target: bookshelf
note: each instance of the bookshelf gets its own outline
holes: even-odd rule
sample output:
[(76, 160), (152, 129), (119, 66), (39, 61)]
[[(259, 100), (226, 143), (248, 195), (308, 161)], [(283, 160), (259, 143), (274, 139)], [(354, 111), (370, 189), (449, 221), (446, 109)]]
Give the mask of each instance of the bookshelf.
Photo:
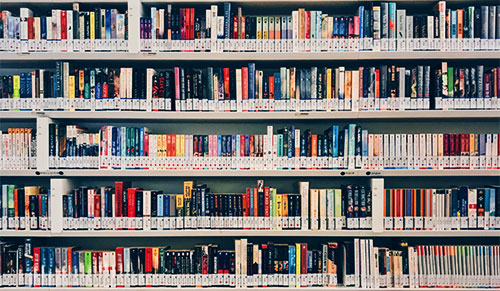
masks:
[[(480, 229), (444, 230), (386, 230), (383, 226), (383, 189), (379, 189), (374, 197), (371, 230), (353, 229), (326, 230), (196, 229), (146, 230), (63, 230), (62, 224), (63, 212), (61, 208), (63, 196), (79, 185), (110, 185), (116, 180), (137, 182), (141, 187), (150, 186), (175, 192), (183, 180), (200, 180), (226, 192), (237, 191), (250, 182), (264, 178), (267, 184), (282, 186), (286, 191), (297, 192), (296, 182), (310, 180), (313, 185), (369, 184), (374, 180), (386, 187), (447, 187), (451, 185), (471, 184), (474, 188), (500, 183), (500, 169), (359, 170), (108, 170), (86, 169), (49, 169), (49, 124), (79, 124), (95, 129), (102, 125), (131, 126), (147, 125), (155, 129), (184, 130), (206, 133), (228, 132), (232, 129), (243, 131), (253, 127), (263, 130), (267, 124), (280, 125), (298, 123), (301, 128), (311, 127), (323, 130), (325, 125), (359, 123), (364, 126), (398, 133), (408, 129), (412, 132), (434, 131), (496, 133), (500, 132), (500, 110), (422, 110), (388, 111), (282, 112), (158, 112), (136, 111), (0, 111), (0, 130), (23, 126), (36, 128), (37, 154), (36, 167), (28, 170), (0, 170), (1, 182), (25, 185), (32, 183), (40, 184), (51, 190), (50, 212), (51, 230), (0, 230), (0, 239), (17, 242), (27, 237), (44, 246), (70, 244), (97, 247), (101, 242), (105, 246), (116, 246), (126, 240), (129, 245), (145, 245), (150, 242), (175, 245), (217, 242), (230, 246), (232, 239), (247, 238), (262, 242), (277, 240), (282, 242), (287, 239), (315, 244), (320, 242), (350, 240), (357, 238), (373, 239), (376, 243), (394, 245), (403, 240), (412, 243), (438, 244), (443, 241), (452, 244), (500, 244), (500, 228), (485, 230)], [(500, 39), (496, 39), (495, 48), (481, 51), (391, 51), (265, 52), (141, 52), (140, 18), (149, 14), (149, 7), (169, 4), (201, 7), (228, 2), (221, 0), (80, 0), (84, 7), (102, 4), (108, 6), (119, 5), (128, 9), (128, 46), (125, 51), (111, 52), (97, 51), (75, 52), (12, 52), (0, 51), (0, 73), (5, 69), (12, 72), (18, 66), (25, 68), (50, 67), (57, 61), (69, 61), (83, 66), (105, 64), (142, 67), (155, 62), (159, 66), (210, 64), (216, 66), (221, 63), (240, 64), (255, 62), (264, 66), (326, 64), (364, 65), (389, 63), (406, 65), (431, 64), (446, 61), (462, 65), (499, 63)], [(251, 9), (295, 9), (304, 5), (313, 9), (325, 7), (331, 10), (339, 7), (354, 11), (355, 6), (366, 5), (366, 0), (313, 0), (306, 3), (302, 0), (234, 0), (229, 2)], [(15, 0), (0, 0), (7, 9), (16, 9), (24, 5), (32, 8), (38, 5), (70, 8), (74, 0), (27, 0), (20, 3)], [(405, 8), (419, 12), (433, 8), (438, 0), (393, 0)], [(361, 289), (356, 287), (307, 287), (314, 291), (352, 291)], [(438, 291), (447, 288), (368, 288), (372, 290)], [(257, 291), (298, 291), (306, 288), (276, 287), (252, 287)], [(130, 291), (138, 288), (73, 287), (69, 290), (114, 290)], [(446, 3), (454, 8), (470, 5), (468, 0), (450, 0)], [(16, 287), (2, 287), (6, 291), (30, 291), (36, 288)], [(223, 290), (250, 290), (247, 288), (210, 287), (204, 289)], [(473, 5), (498, 5), (495, 1), (481, 0)], [(479, 287), (455, 288), (456, 291), (483, 290)], [(64, 287), (43, 287), (46, 291), (68, 290)], [(171, 290), (173, 287), (152, 287), (153, 290)], [(202, 290), (194, 287), (181, 287), (187, 291)]]

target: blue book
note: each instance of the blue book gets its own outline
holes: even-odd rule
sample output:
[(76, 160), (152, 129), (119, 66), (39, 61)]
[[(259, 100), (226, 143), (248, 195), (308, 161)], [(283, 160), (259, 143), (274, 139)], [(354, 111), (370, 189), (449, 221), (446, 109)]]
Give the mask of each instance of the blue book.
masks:
[(339, 128), (337, 125), (333, 125), (335, 126), (332, 126), (332, 157), (336, 158), (338, 157), (339, 139)]
[(164, 196), (166, 196), (162, 194), (158, 194), (157, 197), (157, 216), (160, 217), (164, 217)]
[(467, 217), (468, 215), (468, 192), (469, 190), (467, 186), (461, 186), (459, 192), (460, 206), (460, 216), (463, 217)]
[(230, 141), (231, 139), (231, 150), (232, 150), (230, 154), (233, 157), (237, 156), (236, 155), (236, 153), (238, 149), (236, 147), (236, 135), (232, 135)]
[(205, 202), (206, 196), (206, 188), (203, 187), (199, 190), (201, 190), (200, 197), (201, 198), (200, 205), (201, 207), (200, 216), (206, 216), (205, 205), (206, 207), (206, 200)]
[(47, 21), (45, 15), (44, 17), (40, 17), (40, 35), (41, 39), (47, 39), (47, 29), (46, 31)]
[(245, 134), (245, 157), (248, 157), (250, 154), (250, 136), (247, 134)]
[[(56, 274), (55, 267), (55, 248), (51, 247), (52, 248), (48, 248), (48, 274)], [(50, 284), (49, 287), (55, 287), (55, 284)]]
[(288, 252), (289, 270), (289, 274), (296, 274), (296, 250), (294, 245), (289, 245), (288, 248)]
[(363, 25), (364, 21), (364, 6), (360, 6), (358, 10), (359, 22), (359, 38), (363, 38), (364, 36), (364, 29)]
[(366, 130), (362, 130), (362, 157), (368, 157), (368, 131)]
[(486, 134), (480, 134), (479, 137), (479, 153), (480, 157), (483, 156), (485, 156), (486, 152)]
[[(44, 274), (48, 274), (48, 266), (49, 264), (48, 259), (48, 255), (47, 248), (43, 247), (41, 248), (40, 249), (40, 269), (43, 275)], [(42, 287), (50, 287), (50, 286), (42, 284)]]
[(274, 84), (275, 100), (281, 100), (281, 82), (280, 73), (274, 73)]
[(31, 98), (32, 96), (32, 77), (30, 73), (25, 73), (25, 81), (26, 79), (25, 86), (25, 98)]
[(250, 189), (249, 194), (250, 198), (249, 196), (250, 203), (249, 207), (250, 211), (250, 216), (254, 216), (254, 193), (253, 188), (248, 188)]
[(139, 138), (140, 138), (139, 142), (139, 146), (140, 156), (144, 156), (144, 142), (145, 128), (143, 127), (140, 128), (140, 133)]
[(390, 2), (389, 4), (388, 2), (388, 6), (389, 26), (389, 38), (396, 38), (397, 33), (396, 30), (396, 3), (394, 2)]
[(26, 96), (26, 74), (24, 73), (20, 73), (20, 93), (19, 97), (21, 98), (25, 98)]
[(170, 213), (170, 195), (165, 195), (164, 193), (163, 198), (163, 216), (165, 217), (169, 217), (174, 215), (174, 213)]
[(40, 216), (42, 217), (46, 217), (48, 216), (47, 201), (47, 196), (49, 195), (40, 195), (41, 203), (41, 207)]
[(105, 39), (111, 39), (111, 10), (109, 9), (105, 9)]
[(218, 135), (217, 138), (217, 151), (218, 157), (221, 157), (222, 155), (222, 135)]
[(235, 156), (239, 157), (241, 156), (240, 152), (241, 154), (241, 135), (236, 135), (236, 139), (235, 148), (236, 146)]
[(455, 10), (451, 10), (451, 15), (450, 26), (451, 24), (450, 35), (452, 39), (458, 38), (457, 37), (457, 11)]
[(337, 33), (338, 33), (337, 36), (340, 37), (347, 37), (346, 32), (345, 26), (345, 22), (344, 17), (340, 17), (339, 20), (338, 28)]
[[(74, 251), (72, 253), (72, 274), (80, 274), (79, 267), (79, 253)], [(71, 285), (74, 287), (78, 287), (80, 285)], [(79, 283), (79, 280), (78, 281)]]
[(295, 128), (293, 124), (290, 128), (288, 135), (288, 141), (286, 141), (288, 144), (288, 152), (286, 153), (288, 158), (293, 158), (295, 153)]
[(255, 63), (249, 63), (248, 66), (248, 91), (249, 91), (248, 95), (248, 99), (255, 99), (255, 72), (256, 68), (255, 67)]
[(228, 39), (232, 37), (230, 34), (230, 29), (232, 24), (231, 13), (231, 3), (227, 2), (225, 2), (224, 5), (224, 39)]
[[(494, 188), (490, 188), (489, 190), (490, 194), (490, 200), (489, 205), (490, 213), (490, 217), (496, 217), (496, 195), (498, 195), (498, 194)], [(491, 230), (491, 227), (490, 228)]]
[[(489, 188), (485, 188), (484, 191), (485, 192), (484, 211), (485, 213), (490, 211), (490, 197), (491, 195), (490, 190)], [(486, 220), (486, 224), (489, 224), (488, 220), (487, 222)], [(491, 217), (491, 212), (490, 215)]]
[(334, 17), (333, 24), (333, 37), (336, 38), (339, 36), (339, 19), (338, 17)]

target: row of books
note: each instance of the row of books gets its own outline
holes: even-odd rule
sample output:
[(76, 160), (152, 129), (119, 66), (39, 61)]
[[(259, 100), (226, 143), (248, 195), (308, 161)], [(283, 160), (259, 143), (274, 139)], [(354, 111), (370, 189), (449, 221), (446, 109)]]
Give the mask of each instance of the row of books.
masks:
[(500, 204), (500, 186), (494, 186), (483, 188), (470, 188), (466, 186), (443, 189), (386, 189), (384, 197), (384, 224), (386, 229), (391, 230), (416, 229), (439, 230), (476, 229), (491, 229), (500, 228), (500, 215), (496, 209)]
[(306, 288), (314, 286), (333, 287), (342, 286), (360, 288), (387, 288), (470, 287), (497, 287), (499, 257), (499, 245), (418, 245), (410, 246), (405, 241), (393, 247), (376, 246), (372, 239), (356, 239), (323, 243), (317, 248), (304, 243), (254, 243), (244, 239), (235, 239), (234, 249), (226, 250), (215, 244), (199, 244), (193, 248), (173, 249), (167, 246), (137, 247), (117, 247), (111, 250), (83, 250), (78, 247), (36, 247), (31, 239), (26, 239), (23, 244), (0, 244), (0, 256), (5, 264), (2, 269), (3, 287), (99, 287), (103, 288), (116, 287), (274, 287)]
[(34, 39), (57, 40), (96, 39), (126, 39), (127, 33), (127, 12), (120, 14), (117, 9), (101, 8), (95, 8), (91, 11), (80, 11), (79, 3), (73, 3), (73, 10), (56, 9), (52, 9), (47, 12), (47, 16), (35, 15), (30, 8), (22, 7), (19, 10), (19, 16), (17, 16), (10, 11), (6, 10), (1, 11), (1, 18), (3, 25), (0, 30), (0, 38), (7, 39), (34, 40)]
[(273, 126), (267, 126), (267, 134), (202, 135), (182, 134), (153, 134), (145, 127), (127, 127), (103, 126), (98, 133), (87, 133), (85, 128), (69, 125), (49, 124), (49, 167), (55, 168), (143, 169), (193, 169), (197, 170), (266, 169), (418, 169), (498, 169), (499, 165), (498, 133), (488, 134), (460, 133), (416, 133), (374, 134), (353, 123), (342, 128), (336, 125), (330, 127), (316, 135), (309, 129), (301, 130), (293, 126), (281, 128), (275, 133)]
[(10, 128), (5, 131), (0, 130), (0, 150), (1, 154), (0, 159), (0, 169), (31, 169), (36, 168), (36, 135), (34, 130), (30, 128)]
[[(500, 89), (500, 68), (485, 69), (483, 65), (468, 67), (453, 67), (442, 61), (440, 67), (431, 70), (431, 66), (400, 67), (393, 65), (370, 66), (347, 69), (343, 67), (312, 67), (308, 68), (282, 67), (277, 71), (256, 69), (255, 62), (243, 67), (204, 68), (176, 67), (164, 70), (132, 68), (71, 68), (68, 62), (56, 62), (55, 72), (42, 69), (18, 74), (1, 76), (0, 91), (3, 110), (28, 109), (36, 110), (31, 101), (14, 99), (35, 99), (48, 110), (120, 110), (177, 111), (341, 111), (443, 109), (500, 109), (498, 100)], [(42, 100), (56, 97), (69, 99), (62, 108), (53, 100)]]
[[(439, 50), (444, 47), (434, 47), (433, 39), (473, 39), (494, 40), (498, 38), (498, 24), (497, 6), (471, 6), (460, 9), (446, 9), (446, 1), (440, 1), (436, 10), (428, 14), (407, 15), (406, 9), (398, 9), (395, 2), (383, 2), (378, 5), (374, 3), (370, 7), (360, 6), (355, 15), (339, 16), (331, 16), (323, 11), (298, 9), (287, 15), (244, 16), (241, 8), (233, 9), (231, 3), (223, 3), (223, 15), (219, 16), (219, 5), (212, 5), (207, 9), (199, 11), (194, 8), (174, 7), (168, 5), (164, 8), (151, 7), (150, 17), (140, 18), (141, 39), (150, 40), (183, 40), (192, 45), (187, 47), (173, 47), (165, 42), (156, 46), (154, 50), (218, 50), (253, 51), (257, 50), (284, 51), (311, 51), (328, 50), (328, 46), (323, 44), (325, 40), (340, 39), (341, 47), (334, 50), (360, 50), (359, 46), (353, 48), (353, 42), (342, 40), (368, 40), (356, 43), (362, 45), (361, 49), (373, 50), (372, 39), (381, 39), (404, 40), (404, 43), (388, 42), (378, 49), (393, 51), (397, 49), (428, 49)], [(218, 39), (231, 40), (263, 40), (261, 47), (248, 47), (253, 42), (235, 42), (236, 46), (231, 48), (217, 41)], [(413, 41), (410, 47), (405, 43), (412, 39), (426, 39), (425, 45), (414, 47)], [(142, 48), (146, 51), (152, 50), (154, 42), (144, 40)], [(266, 44), (266, 40), (277, 40), (280, 45), (274, 47), (272, 42)], [(280, 40), (292, 40), (290, 47)], [(463, 49), (455, 46), (454, 50)]]
[(241, 194), (213, 194), (205, 184), (195, 186), (193, 181), (184, 181), (184, 194), (165, 194), (161, 191), (133, 188), (130, 182), (115, 182), (115, 187), (93, 187), (81, 186), (69, 194), (63, 196), (63, 211), (64, 221), (63, 228), (68, 229), (166, 230), (173, 229), (265, 229), (278, 230), (285, 229), (322, 230), (371, 228), (371, 190), (362, 185), (349, 185), (336, 189), (309, 189), (309, 182), (299, 182), (300, 194), (278, 194), (276, 188), (264, 187), (264, 180), (258, 180), (256, 188), (246, 188), (246, 192)]
[(16, 185), (10, 184), (3, 184), (1, 189), (0, 204), (1, 218), (0, 225), (0, 229), (48, 230), (50, 229), (49, 206), (49, 190), (39, 186), (34, 186), (16, 187)]

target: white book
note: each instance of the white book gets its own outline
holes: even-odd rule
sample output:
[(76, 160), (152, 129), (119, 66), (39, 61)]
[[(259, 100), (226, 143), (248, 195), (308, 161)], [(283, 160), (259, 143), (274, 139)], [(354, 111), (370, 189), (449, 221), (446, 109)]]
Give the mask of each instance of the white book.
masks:
[(344, 99), (345, 97), (345, 67), (339, 67), (339, 87), (338, 85), (339, 90), (338, 95), (338, 99)]
[(151, 7), (150, 12), (151, 17), (151, 21), (152, 39), (154, 40), (156, 39), (156, 35), (157, 19), (157, 8), (155, 7)]
[(210, 8), (211, 14), (211, 40), (215, 41), (217, 39), (218, 33), (217, 27), (218, 27), (217, 23), (218, 19), (218, 6), (216, 5), (211, 5), (211, 10)]
[(153, 34), (154, 36), (156, 33), (156, 28), (158, 28), (160, 37), (165, 35), (165, 9), (159, 9), (158, 13), (159, 19), (156, 20), (159, 21), (153, 28), (154, 29)]
[(127, 87), (127, 93), (126, 95), (128, 99), (132, 99), (133, 98), (138, 96), (133, 96), (132, 89), (132, 84), (133, 84), (132, 80), (133, 74), (133, 69), (131, 68), (127, 68)]
[(351, 80), (352, 88), (351, 93), (352, 91), (352, 111), (358, 111), (359, 109), (359, 71), (357, 70), (353, 70)]
[(413, 38), (414, 34), (413, 29), (413, 16), (406, 16), (406, 38)]
[(317, 189), (311, 189), (310, 192), (309, 203), (310, 223), (310, 229), (313, 230), (318, 230), (319, 228), (319, 190)]
[(396, 14), (397, 12), (397, 29), (396, 27), (397, 33), (397, 37), (398, 39), (402, 39), (406, 38), (406, 10), (404, 9), (397, 9)]
[(434, 37), (434, 19), (433, 15), (428, 15), (427, 18), (427, 31), (428, 39), (433, 39)]
[[(32, 96), (30, 97), (34, 98), (37, 97), (36, 94), (36, 71), (32, 71), (31, 78), (31, 88)], [(39, 79), (42, 80), (44, 79)], [(39, 82), (42, 83), (44, 82)]]
[[(242, 70), (240, 69), (236, 69), (236, 99), (237, 103), (240, 103), (242, 100)], [(241, 111), (241, 108), (240, 109)]]
[[(301, 199), (301, 217), (302, 215), (301, 224), (301, 230), (305, 230), (309, 229), (309, 182), (301, 181), (303, 182), (299, 182), (299, 187)], [(7, 204), (2, 204), (5, 205)]]
[(156, 73), (156, 71), (155, 70), (151, 68), (147, 68), (146, 73), (146, 99), (149, 105), (152, 101), (152, 89), (153, 77)]
[[(439, 1), (438, 5), (439, 13), (439, 33), (440, 39), (445, 39), (446, 37), (446, 1)], [(475, 30), (472, 30), (472, 34), (473, 32)]]
[(326, 230), (327, 220), (328, 215), (327, 214), (327, 190), (325, 189), (319, 189), (319, 229), (322, 230)]
[(293, 26), (292, 33), (292, 39), (298, 39), (299, 37), (299, 12), (295, 10), (296, 11), (292, 11), (292, 28)]
[(360, 240), (359, 238), (355, 238), (354, 241), (354, 267), (355, 265), (354, 276), (355, 278), (354, 287), (359, 288), (360, 286), (360, 266), (362, 262), (360, 260)]
[(66, 15), (67, 21), (66, 19), (67, 29), (67, 39), (68, 41), (72, 41), (74, 32), (73, 31), (73, 10), (68, 10), (66, 11)]
[(381, 17), (380, 6), (374, 6), (373, 9), (373, 38), (376, 39), (380, 39), (381, 37), (380, 30), (381, 32), (381, 25), (380, 21)]
[[(125, 80), (129, 80), (127, 78), (127, 68), (122, 68), (124, 67), (120, 68), (120, 79), (124, 81), (120, 83), (119, 95), (121, 99), (123, 99), (127, 98), (127, 83), (129, 83)], [(152, 91), (148, 90), (148, 93)]]
[(116, 16), (117, 38), (122, 40), (125, 39), (125, 15), (123, 14), (117, 14)]
[(69, 92), (69, 62), (63, 62), (63, 96), (61, 97), (68, 98)]

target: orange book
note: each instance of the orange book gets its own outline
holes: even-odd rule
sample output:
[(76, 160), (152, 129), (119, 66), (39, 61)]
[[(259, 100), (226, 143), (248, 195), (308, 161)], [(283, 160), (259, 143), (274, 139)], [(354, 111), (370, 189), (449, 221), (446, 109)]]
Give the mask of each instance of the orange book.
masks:
[(458, 39), (462, 39), (463, 37), (463, 10), (461, 9), (457, 9), (457, 37)]
[(305, 9), (303, 8), (299, 8), (298, 10), (299, 32), (299, 39), (305, 39)]
[(257, 217), (258, 215), (258, 195), (257, 188), (253, 188), (254, 196), (254, 217)]
[(282, 194), (282, 216), (284, 217), (288, 217), (288, 195), (286, 194)]
[(345, 71), (345, 99), (351, 99), (352, 97), (352, 71)]

